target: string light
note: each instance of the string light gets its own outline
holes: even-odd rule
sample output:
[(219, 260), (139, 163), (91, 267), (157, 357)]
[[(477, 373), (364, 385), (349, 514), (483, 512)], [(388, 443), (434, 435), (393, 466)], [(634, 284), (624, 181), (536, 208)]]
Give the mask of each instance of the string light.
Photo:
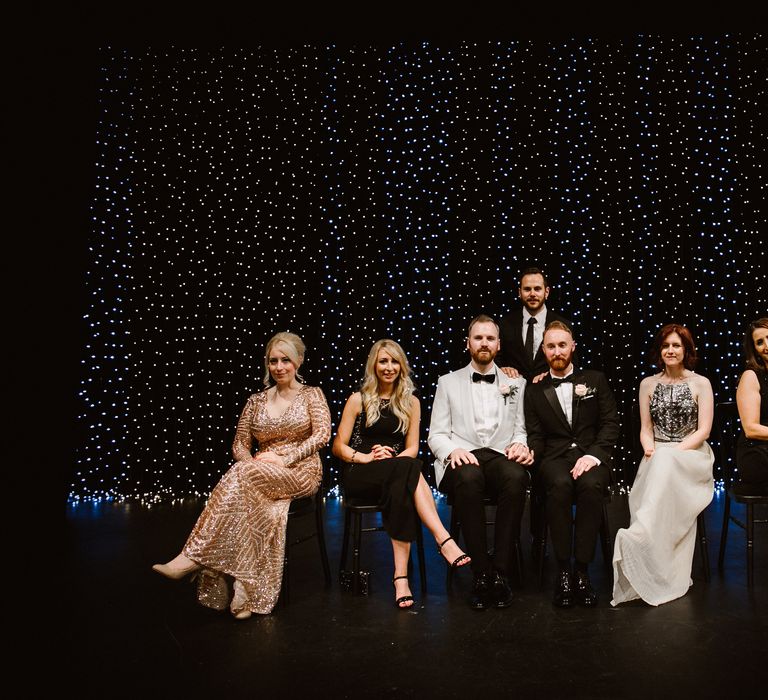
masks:
[[(89, 339), (82, 360), (81, 407), (82, 443), (69, 501), (137, 498), (146, 503), (207, 494), (231, 462), (230, 447), (238, 414), (249, 394), (261, 388), (263, 346), (280, 329), (300, 333), (309, 347), (303, 375), (324, 389), (336, 423), (347, 397), (360, 383), (368, 349), (377, 338), (392, 337), (404, 345), (423, 401), (421, 457), (431, 460), (425, 440), (437, 376), (465, 364), (464, 337), (468, 320), (481, 311), (500, 318), (515, 306), (518, 272), (532, 263), (546, 268), (554, 288), (547, 305), (573, 321), (582, 364), (606, 371), (623, 415), (628, 416), (640, 379), (651, 371), (644, 355), (658, 326), (673, 319), (692, 328), (717, 400), (731, 400), (742, 365), (739, 341), (746, 321), (766, 312), (756, 281), (765, 277), (765, 144), (759, 126), (766, 89), (766, 48), (760, 37), (720, 37), (544, 40), (244, 49), (102, 50), (100, 67), (98, 145), (87, 278)], [(626, 424), (615, 469), (621, 486), (630, 459)], [(337, 465), (324, 453), (330, 493), (338, 481)]]

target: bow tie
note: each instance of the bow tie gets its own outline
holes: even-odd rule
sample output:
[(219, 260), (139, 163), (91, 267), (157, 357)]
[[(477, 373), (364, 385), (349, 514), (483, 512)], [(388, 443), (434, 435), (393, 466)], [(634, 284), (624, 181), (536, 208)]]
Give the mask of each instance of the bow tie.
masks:
[(554, 377), (550, 375), (550, 379), (554, 388), (556, 389), (558, 387), (563, 383), (573, 383), (573, 374), (563, 378)]
[(495, 383), (495, 373), (489, 374), (484, 375), (477, 372), (473, 372), (472, 377), (472, 382), (480, 382)]

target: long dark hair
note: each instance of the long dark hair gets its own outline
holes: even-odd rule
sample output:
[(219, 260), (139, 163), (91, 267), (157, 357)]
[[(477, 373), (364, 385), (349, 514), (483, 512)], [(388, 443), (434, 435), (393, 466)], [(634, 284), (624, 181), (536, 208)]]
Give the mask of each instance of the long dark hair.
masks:
[(751, 369), (756, 372), (761, 371), (766, 373), (766, 368), (764, 363), (758, 356), (755, 350), (753, 338), (753, 331), (759, 328), (768, 329), (768, 317), (761, 317), (751, 322), (748, 326), (744, 337), (743, 344), (746, 362), (746, 368)]

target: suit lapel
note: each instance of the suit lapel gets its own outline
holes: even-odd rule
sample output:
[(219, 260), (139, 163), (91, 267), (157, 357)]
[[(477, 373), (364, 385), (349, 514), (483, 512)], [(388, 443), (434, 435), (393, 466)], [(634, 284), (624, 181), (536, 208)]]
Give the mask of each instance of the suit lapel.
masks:
[(463, 369), (459, 378), (459, 398), (462, 409), (460, 416), (464, 417), (466, 434), (473, 434), (475, 422), (474, 408), (470, 388), (472, 368), (470, 364)]
[(567, 418), (558, 399), (555, 389), (550, 380), (546, 378), (546, 383), (543, 389), (544, 395), (555, 413), (560, 419), (568, 432), (570, 432), (572, 427), (568, 425)]

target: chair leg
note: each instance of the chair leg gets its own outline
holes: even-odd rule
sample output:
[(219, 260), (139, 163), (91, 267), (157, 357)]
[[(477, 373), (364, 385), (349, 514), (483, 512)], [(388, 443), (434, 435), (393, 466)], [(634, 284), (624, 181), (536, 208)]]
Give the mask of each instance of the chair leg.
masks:
[(348, 508), (344, 507), (344, 522), (342, 546), (339, 569), (340, 576), (344, 569), (346, 568), (348, 555), (348, 546), (350, 534), (351, 518), (351, 512)]
[(702, 511), (697, 518), (698, 537), (704, 574), (704, 580), (708, 583), (710, 580), (710, 572), (708, 552), (708, 546), (704, 514)]
[(513, 543), (514, 553), (513, 561), (515, 562), (516, 574), (516, 584), (522, 588), (523, 582), (523, 566), (520, 539), (518, 534)]
[(718, 568), (721, 572), (724, 567), (724, 559), (728, 533), (730, 518), (730, 497), (726, 489), (725, 498), (722, 532), (721, 530), (721, 537), (718, 558)]
[(421, 523), (418, 524), (417, 539), (416, 538), (417, 546), (417, 550), (419, 566), (419, 572), (421, 584), (421, 590), (422, 594), (426, 594), (427, 590), (426, 575), (425, 553), (423, 535)]
[(287, 542), (284, 553), (281, 589), (278, 601), (282, 608), (288, 604), (289, 594), (289, 547)]
[(315, 506), (316, 530), (324, 576), (326, 586), (331, 586), (331, 575), (329, 562), (324, 533), (323, 514), (323, 505), (322, 498), (318, 496)]
[(548, 525), (545, 518), (540, 527), (541, 536), (537, 544), (538, 556), (538, 579), (539, 587), (543, 588), (544, 570), (544, 561), (546, 556), (548, 533)]
[(753, 546), (754, 526), (754, 507), (752, 503), (746, 503), (746, 527), (747, 549), (747, 569), (748, 587), (751, 588), (753, 587), (754, 572), (753, 555), (754, 550)]
[[(460, 533), (460, 523), (458, 519), (455, 506), (451, 508), (451, 517), (449, 529), (449, 534), (456, 542), (458, 544)], [(452, 584), (454, 571), (448, 562), (446, 562), (446, 587), (450, 588)]]
[(612, 570), (612, 564), (613, 548), (611, 539), (608, 515), (607, 504), (604, 502), (602, 506), (602, 515), (600, 529), (600, 536), (604, 566), (608, 571)]
[(356, 596), (360, 591), (360, 556), (362, 525), (362, 513), (358, 512), (353, 512), (353, 525), (352, 529), (353, 543), (352, 561), (353, 573), (353, 592)]

